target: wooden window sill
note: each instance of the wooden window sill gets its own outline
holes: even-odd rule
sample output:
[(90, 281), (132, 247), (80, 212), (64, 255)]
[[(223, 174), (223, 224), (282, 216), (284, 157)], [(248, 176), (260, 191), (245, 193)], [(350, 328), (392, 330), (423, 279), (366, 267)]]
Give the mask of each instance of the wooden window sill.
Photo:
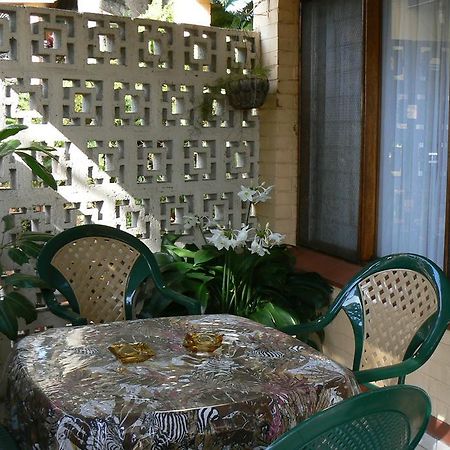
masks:
[(333, 285), (337, 287), (342, 288), (357, 272), (361, 270), (362, 266), (352, 263), (350, 263), (341, 259), (301, 247), (293, 247), (292, 250), (296, 257), (296, 266), (299, 270), (306, 271), (317, 272)]
[[(292, 248), (292, 252), (296, 257), (296, 266), (299, 270), (315, 272), (319, 273), (322, 276), (330, 283), (334, 286), (341, 288), (359, 271), (361, 270), (363, 266), (345, 261), (336, 257), (331, 256), (306, 248), (297, 246)], [(450, 323), (446, 329), (450, 331)]]

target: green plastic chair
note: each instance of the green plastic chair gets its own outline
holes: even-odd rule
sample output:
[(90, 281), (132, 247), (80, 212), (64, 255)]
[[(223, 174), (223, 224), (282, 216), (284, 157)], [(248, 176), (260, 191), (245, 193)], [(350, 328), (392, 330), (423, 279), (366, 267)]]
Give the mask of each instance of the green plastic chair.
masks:
[(450, 294), (449, 281), (439, 267), (425, 257), (413, 254), (397, 254), (380, 258), (358, 273), (342, 290), (325, 315), (313, 322), (282, 328), (286, 333), (305, 338), (311, 332), (321, 330), (329, 324), (342, 309), (346, 313), (352, 325), (355, 341), (355, 350), (353, 364), (353, 370), (358, 382), (369, 383), (367, 387), (376, 387), (369, 382), (375, 382), (379, 385), (388, 385), (396, 382), (404, 384), (406, 375), (416, 370), (428, 360), (436, 348), (450, 321)]
[(0, 425), (0, 450), (19, 450), (19, 448), (14, 440), (6, 428)]
[[(113, 321), (134, 319), (136, 314), (135, 307), (136, 294), (146, 280), (152, 279), (154, 286), (159, 292), (161, 301), (173, 301), (185, 307), (190, 314), (201, 314), (201, 306), (198, 301), (176, 292), (164, 285), (156, 259), (147, 246), (134, 236), (118, 229), (102, 225), (89, 224), (75, 227), (62, 232), (47, 242), (37, 259), (37, 270), (39, 275), (52, 289), (42, 289), (44, 299), (49, 309), (56, 315), (69, 321), (74, 325), (82, 325), (88, 323), (104, 323)], [(68, 300), (70, 308), (61, 305), (55, 297), (55, 288)]]
[(415, 449), (426, 430), (431, 413), (431, 403), (429, 397), (422, 389), (412, 386), (398, 385), (367, 392), (345, 400), (305, 420), (284, 434), (269, 446), (265, 450), (398, 450)]

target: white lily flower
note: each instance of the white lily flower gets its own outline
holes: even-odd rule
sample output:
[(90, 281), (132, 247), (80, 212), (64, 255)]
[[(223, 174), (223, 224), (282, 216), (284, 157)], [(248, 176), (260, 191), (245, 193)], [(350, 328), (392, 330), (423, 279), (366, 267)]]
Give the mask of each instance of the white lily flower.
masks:
[(269, 227), (269, 223), (266, 223), (265, 227), (263, 228), (258, 224), (257, 229), (256, 227), (255, 233), (257, 238), (263, 241), (265, 241), (267, 238), (272, 232)]
[(216, 220), (214, 219), (209, 218), (205, 216), (204, 219), (205, 219), (204, 228), (210, 230), (218, 227), (218, 224)]
[(273, 186), (268, 186), (270, 187), (264, 188), (262, 184), (261, 186), (258, 187), (258, 190), (255, 195), (253, 199), (253, 203), (257, 204), (255, 203), (265, 202), (271, 198), (270, 195), (273, 188)]
[(223, 230), (218, 228), (216, 229), (211, 230), (212, 236), (206, 238), (207, 241), (213, 245), (219, 250), (223, 249), (224, 248), (227, 250), (232, 246), (233, 240), (226, 236), (226, 230)]
[(234, 250), (238, 245), (238, 244), (237, 240), (233, 237), (231, 238), (229, 238), (229, 248), (225, 247), (226, 249), (230, 248)]
[(185, 230), (188, 230), (192, 228), (199, 223), (199, 219), (197, 216), (193, 215), (187, 215), (183, 216), (183, 225)]
[(269, 253), (268, 249), (267, 249), (262, 245), (262, 241), (259, 239), (255, 238), (252, 242), (250, 248), (250, 252), (254, 254), (256, 253), (257, 254), (260, 256), (264, 256), (264, 254)]
[(247, 226), (243, 226), (240, 230), (235, 230), (236, 234), (235, 239), (235, 244), (234, 248), (239, 247), (245, 247), (247, 242), (249, 233), (251, 229), (249, 225), (245, 225)]
[(285, 239), (285, 235), (279, 233), (273, 232), (267, 236), (267, 242), (270, 247), (281, 244), (284, 239)]
[(248, 201), (253, 202), (253, 197), (256, 193), (257, 195), (257, 191), (249, 187), (246, 187), (241, 185), (241, 191), (238, 192), (238, 196), (243, 202)]

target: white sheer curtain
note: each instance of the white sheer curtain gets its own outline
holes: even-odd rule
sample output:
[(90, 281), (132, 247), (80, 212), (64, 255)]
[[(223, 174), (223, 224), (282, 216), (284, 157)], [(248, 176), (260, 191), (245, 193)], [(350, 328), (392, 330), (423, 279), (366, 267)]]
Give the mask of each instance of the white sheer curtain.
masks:
[(444, 260), (444, 252), (448, 141), (450, 64), (449, 46), (450, 38), (450, 0), (384, 0), (383, 27), (383, 53), (381, 143), (378, 252), (380, 256), (397, 252), (414, 252), (427, 256), (442, 267)]

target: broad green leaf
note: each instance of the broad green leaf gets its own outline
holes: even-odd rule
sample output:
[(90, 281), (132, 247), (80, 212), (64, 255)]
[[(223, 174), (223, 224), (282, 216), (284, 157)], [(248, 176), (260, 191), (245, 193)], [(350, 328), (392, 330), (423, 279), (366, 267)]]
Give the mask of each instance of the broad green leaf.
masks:
[(193, 270), (193, 265), (189, 263), (181, 261), (179, 262), (175, 262), (167, 264), (164, 268), (166, 272), (170, 270), (171, 271), (178, 271), (184, 273), (188, 271)]
[(205, 284), (203, 283), (197, 279), (196, 279), (185, 277), (183, 279), (176, 288), (174, 286), (174, 290), (189, 296), (193, 296), (195, 297), (194, 293), (195, 293), (200, 285)]
[(7, 232), (14, 228), (14, 217), (10, 214), (9, 214), (2, 217), (2, 221), (4, 222), (4, 232)]
[(41, 144), (34, 143), (33, 145), (25, 147), (22, 147), (18, 150), (28, 151), (32, 151), (44, 153), (46, 155), (50, 157), (54, 160), (57, 161), (57, 156), (52, 153), (53, 152), (57, 150), (51, 147), (44, 146)]
[(298, 323), (298, 319), (291, 313), (285, 309), (268, 301), (266, 304), (259, 308), (253, 313), (251, 314), (249, 318), (265, 325), (270, 326), (277, 328), (286, 327), (284, 326), (294, 325)]
[(195, 256), (196, 252), (194, 251), (188, 250), (184, 248), (174, 246), (173, 245), (172, 252), (181, 257), (186, 258), (195, 258)]
[(173, 258), (169, 255), (166, 253), (158, 252), (156, 252), (153, 254), (157, 262), (159, 267), (162, 268), (168, 264), (172, 262), (173, 262)]
[(28, 154), (21, 151), (16, 151), (16, 153), (25, 163), (31, 169), (34, 174), (50, 187), (55, 190), (57, 189), (57, 184), (51, 173), (47, 171), (47, 169), (32, 156)]
[(210, 295), (206, 285), (207, 284), (203, 283), (199, 285), (198, 285), (196, 290), (195, 293), (195, 298), (199, 300), (203, 308), (206, 310), (208, 303)]
[(16, 291), (7, 293), (3, 302), (7, 302), (9, 308), (15, 313), (16, 317), (22, 317), (26, 322), (28, 324), (37, 319), (37, 313), (35, 307), (30, 300), (20, 293)]
[(13, 340), (17, 337), (18, 329), (18, 324), (17, 319), (13, 312), (4, 300), (0, 302), (0, 332), (6, 335), (9, 339)]
[(8, 251), (8, 255), (10, 259), (14, 262), (19, 265), (23, 265), (29, 261), (29, 258), (26, 253), (25, 253), (21, 250), (18, 248), (10, 248)]
[(169, 286), (173, 289), (174, 289), (172, 285), (176, 283), (182, 282), (186, 277), (184, 273), (180, 271), (176, 270), (170, 270), (172, 271), (163, 272), (164, 283), (168, 286)]
[(200, 250), (199, 249), (198, 246), (194, 243), (186, 243), (184, 246), (185, 249), (196, 252)]
[(8, 141), (2, 142), (0, 144), (0, 159), (6, 156), (15, 152), (16, 150), (20, 145), (20, 141), (16, 139), (13, 139)]
[(17, 244), (24, 253), (29, 256), (33, 258), (37, 258), (39, 255), (43, 246), (31, 241), (22, 241)]
[(15, 273), (6, 277), (2, 281), (5, 286), (7, 285), (14, 286), (20, 288), (48, 288), (48, 285), (41, 279), (35, 276), (19, 273)]
[(179, 234), (171, 233), (167, 233), (162, 236), (162, 247), (172, 244), (172, 245), (183, 235)]
[(203, 281), (203, 282), (207, 282), (215, 278), (213, 277), (215, 276), (207, 275), (205, 274), (200, 272), (196, 272), (192, 271), (187, 273), (186, 276), (192, 279), (197, 279)]
[(196, 264), (200, 264), (211, 260), (217, 257), (218, 255), (218, 251), (212, 248), (206, 248), (208, 249), (203, 249), (196, 252), (195, 251), (194, 259), (194, 263)]
[(22, 233), (21, 233), (19, 238), (24, 241), (39, 242), (44, 242), (48, 241), (54, 237), (55, 236), (50, 233), (44, 233), (38, 232), (26, 231)]
[(218, 276), (222, 276), (222, 275), (224, 268), (224, 267), (220, 265), (215, 265), (217, 266), (211, 266), (210, 269), (211, 270), (218, 274)]
[(14, 135), (23, 130), (28, 128), (27, 126), (23, 125), (10, 125), (0, 130), (0, 141), (2, 141), (7, 138)]

